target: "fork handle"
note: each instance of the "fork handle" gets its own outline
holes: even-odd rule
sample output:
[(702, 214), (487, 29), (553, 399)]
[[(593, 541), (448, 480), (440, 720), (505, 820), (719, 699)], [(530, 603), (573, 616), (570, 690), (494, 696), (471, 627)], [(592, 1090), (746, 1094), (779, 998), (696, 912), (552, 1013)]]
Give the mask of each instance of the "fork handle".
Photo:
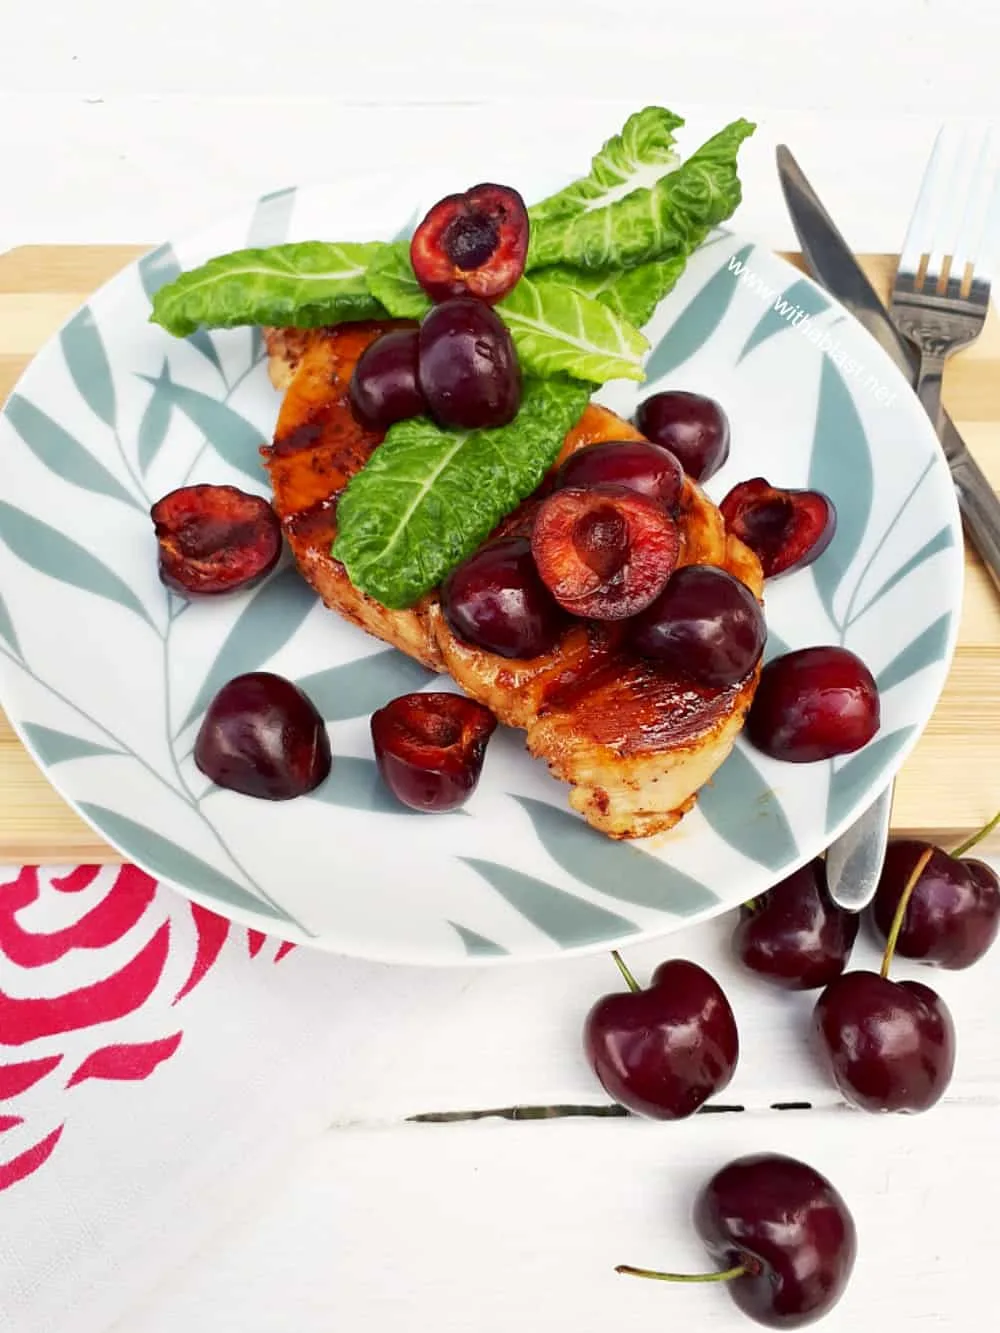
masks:
[(945, 360), (943, 356), (939, 356), (922, 350), (919, 362), (914, 388), (932, 423), (937, 434), (941, 434), (942, 420), (941, 386)]
[(981, 557), (996, 587), (1000, 592), (1000, 501), (980, 467), (967, 451), (963, 450), (961, 455), (951, 460), (950, 467), (966, 529), (971, 542)]

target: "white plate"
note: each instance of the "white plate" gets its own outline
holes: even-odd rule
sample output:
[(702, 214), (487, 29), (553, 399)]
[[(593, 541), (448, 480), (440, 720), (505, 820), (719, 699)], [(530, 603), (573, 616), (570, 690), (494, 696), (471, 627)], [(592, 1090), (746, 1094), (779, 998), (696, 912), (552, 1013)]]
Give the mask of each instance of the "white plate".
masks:
[[(441, 682), (323, 608), (289, 566), (258, 589), (206, 605), (168, 598), (157, 576), (149, 504), (185, 481), (229, 482), (267, 493), (255, 450), (271, 433), (280, 401), (265, 376), (258, 333), (241, 329), (175, 341), (148, 322), (149, 294), (178, 271), (228, 249), (318, 236), (360, 240), (404, 234), (430, 203), (465, 180), (425, 174), (409, 179), (372, 177), (276, 193), (192, 237), (159, 248), (102, 288), (32, 362), (0, 418), (0, 691), (7, 714), (53, 784), (99, 832), (135, 862), (222, 914), (292, 940), (382, 960), (443, 964), (541, 958), (665, 933), (757, 894), (825, 847), (891, 779), (925, 726), (942, 686), (956, 637), (962, 584), (961, 530), (951, 480), (927, 419), (897, 371), (865, 332), (819, 289), (769, 252), (726, 231), (712, 235), (646, 329), (653, 346), (646, 385), (614, 385), (600, 398), (625, 415), (653, 389), (683, 386), (720, 400), (732, 422), (732, 457), (706, 488), (718, 501), (736, 481), (759, 474), (788, 487), (815, 485), (835, 498), (840, 520), (834, 543), (813, 567), (767, 585), (768, 649), (843, 643), (867, 661), (882, 688), (882, 728), (875, 741), (851, 758), (784, 766), (741, 743), (676, 831), (645, 843), (616, 844), (594, 832), (566, 807), (566, 789), (525, 754), (521, 733), (500, 732), (492, 740), (480, 786), (463, 813), (432, 817), (405, 813), (379, 785), (370, 749), (368, 714), (395, 694)], [(304, 682), (329, 721), (336, 763), (329, 781), (311, 797), (274, 805), (210, 787), (190, 758), (200, 713), (215, 690), (231, 676), (259, 667)], [(530, 200), (564, 183), (539, 166), (511, 177)]]

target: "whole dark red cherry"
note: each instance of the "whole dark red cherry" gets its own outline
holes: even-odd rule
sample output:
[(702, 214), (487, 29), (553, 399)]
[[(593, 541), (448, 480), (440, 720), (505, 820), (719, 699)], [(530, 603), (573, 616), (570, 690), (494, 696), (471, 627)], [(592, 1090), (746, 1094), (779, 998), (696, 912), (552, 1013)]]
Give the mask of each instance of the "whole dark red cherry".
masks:
[(434, 417), (443, 426), (459, 429), (497, 428), (508, 423), (516, 416), (521, 400), (521, 372), (509, 331), (496, 314), (483, 302), (466, 297), (444, 301), (429, 312), (420, 324), (418, 354), (420, 387)]
[(616, 1272), (668, 1281), (725, 1282), (732, 1300), (747, 1316), (766, 1326), (783, 1329), (800, 1328), (826, 1315), (840, 1299), (850, 1279), (857, 1255), (857, 1230), (847, 1203), (828, 1179), (809, 1165), (781, 1154), (766, 1153), (741, 1157), (719, 1170), (697, 1194), (693, 1223), (710, 1256), (721, 1266), (717, 1272), (691, 1276), (665, 1273), (621, 1265)]
[(811, 762), (859, 750), (873, 738), (880, 726), (880, 703), (877, 685), (868, 668), (855, 654), (839, 646), (805, 648), (782, 655), (764, 666), (746, 724), (747, 738), (760, 750), (777, 759), (797, 763)]
[(164, 585), (185, 598), (216, 595), (250, 588), (262, 580), (277, 565), (282, 549), (281, 523), (268, 501), (232, 486), (202, 484), (175, 489), (153, 505), (150, 512), (158, 545), (158, 572)]
[(719, 506), (728, 530), (758, 555), (765, 577), (770, 578), (802, 568), (817, 559), (830, 545), (836, 530), (836, 511), (832, 501), (824, 493), (808, 490), (783, 490), (773, 487), (763, 478), (754, 478), (733, 488)]
[(727, 415), (714, 399), (696, 393), (683, 391), (665, 391), (653, 395), (640, 404), (634, 421), (638, 429), (650, 441), (667, 449), (676, 456), (687, 475), (697, 482), (706, 481), (720, 469), (728, 458), (730, 447), (730, 430)]
[(942, 999), (928, 987), (913, 981), (896, 982), (869, 970), (844, 973), (828, 985), (817, 1000), (813, 1021), (815, 1043), (820, 1059), (847, 1100), (866, 1111), (925, 1111), (940, 1099), (951, 1080), (955, 1057), (955, 1032), (950, 1012)]
[(530, 659), (551, 651), (557, 643), (566, 624), (566, 618), (542, 581), (535, 564), (529, 539), (515, 536), (498, 539), (481, 548), (454, 570), (443, 585), (441, 596), (442, 611), (449, 626), (457, 636), (479, 647), (507, 658)]
[(584, 1026), (584, 1051), (602, 1086), (615, 1101), (633, 1111), (652, 1118), (674, 1120), (692, 1115), (712, 1095), (723, 1090), (731, 1081), (739, 1056), (739, 1039), (734, 1015), (724, 992), (711, 975), (695, 963), (680, 959), (664, 962), (655, 970), (649, 987), (642, 991), (618, 955), (614, 955), (630, 989), (602, 997), (591, 1009)]
[(542, 503), (536, 516), (531, 541), (534, 558), (542, 579), (558, 603), (573, 614), (593, 619), (618, 620), (635, 615), (656, 598), (674, 569), (680, 549), (678, 526), (659, 504), (623, 486), (596, 486), (586, 489), (566, 487), (555, 491)]
[(316, 788), (328, 776), (332, 765), (330, 739), (323, 719), (307, 695), (288, 679), (267, 672), (253, 672), (236, 677), (223, 686), (209, 705), (195, 740), (194, 757), (197, 768), (218, 785), (250, 796), (276, 801), (293, 799)]
[(352, 409), (362, 424), (375, 431), (384, 431), (397, 421), (427, 413), (428, 407), (418, 381), (418, 329), (396, 329), (383, 334), (370, 344), (360, 356), (351, 379), (349, 394)]
[(461, 806), (477, 787), (488, 742), (496, 727), (496, 720), (487, 708), (463, 696), (444, 693), (414, 693), (396, 698), (372, 715), (371, 731), (378, 769), (385, 784), (403, 804), (423, 812), (446, 812)]
[(726, 571), (714, 566), (686, 565), (675, 571), (658, 597), (629, 626), (630, 643), (640, 655), (663, 663), (699, 684), (722, 688), (743, 679), (758, 663), (766, 641), (766, 626), (761, 608), (749, 588)]
[(647, 497), (671, 512), (676, 508), (683, 483), (683, 471), (677, 459), (667, 450), (646, 441), (608, 441), (590, 445), (571, 454), (561, 466), (555, 479), (555, 487), (587, 488), (608, 485), (623, 486)]
[(859, 914), (845, 911), (835, 904), (828, 893), (824, 861), (819, 857), (798, 869), (756, 900), (742, 906), (732, 941), (737, 955), (748, 969), (789, 990), (804, 990), (822, 988), (842, 973), (850, 956), (859, 928)]
[(523, 274), (529, 239), (529, 218), (523, 199), (515, 189), (485, 182), (462, 194), (449, 195), (435, 204), (418, 226), (411, 241), (410, 258), (417, 280), (434, 302), (467, 294), (492, 304), (508, 293)]
[[(952, 970), (965, 969), (979, 960), (992, 945), (1000, 928), (1000, 882), (991, 868), (981, 861), (956, 859), (938, 848), (932, 848), (930, 857), (915, 884), (904, 913), (902, 925), (895, 947), (900, 955)], [(902, 894), (919, 860), (931, 845), (918, 840), (898, 839), (889, 842), (872, 910), (873, 923), (884, 938), (888, 936)]]

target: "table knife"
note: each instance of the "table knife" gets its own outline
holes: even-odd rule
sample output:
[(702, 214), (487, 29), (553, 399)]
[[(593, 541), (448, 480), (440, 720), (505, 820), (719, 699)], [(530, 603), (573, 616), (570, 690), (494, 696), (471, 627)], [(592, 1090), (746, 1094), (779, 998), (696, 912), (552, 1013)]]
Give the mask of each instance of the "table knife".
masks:
[[(850, 249), (789, 150), (780, 144), (776, 153), (778, 175), (802, 253), (814, 277), (861, 323), (899, 368), (911, 386), (915, 385), (918, 354), (897, 331), (888, 313)], [(834, 901), (847, 910), (860, 911), (870, 902), (877, 888), (887, 844), (893, 792), (892, 783), (877, 798), (828, 848), (826, 860), (827, 885)], [(957, 463), (968, 462), (979, 471), (947, 413), (942, 413), (941, 440), (954, 477)], [(1000, 556), (1000, 524), (993, 535)], [(962, 493), (956, 477), (960, 503)]]

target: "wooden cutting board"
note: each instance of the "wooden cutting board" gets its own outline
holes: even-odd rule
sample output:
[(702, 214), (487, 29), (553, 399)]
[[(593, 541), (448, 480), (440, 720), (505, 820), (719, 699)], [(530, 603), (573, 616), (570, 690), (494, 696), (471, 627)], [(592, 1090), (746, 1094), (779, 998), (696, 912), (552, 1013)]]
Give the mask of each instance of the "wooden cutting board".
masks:
[[(948, 845), (982, 825), (1000, 804), (1000, 600), (976, 556), (967, 551), (967, 579), (959, 645), (945, 691), (923, 737), (898, 780), (893, 819), (896, 831), (931, 835)], [(4, 401), (31, 357), (69, 315), (100, 285), (147, 247), (106, 246), (22, 247), (0, 256), (0, 401)], [(114, 862), (120, 858), (61, 799), (28, 756), (0, 712), (0, 862)], [(981, 338), (951, 364), (945, 377), (945, 401), (966, 440), (995, 487), (1000, 487), (1000, 322), (993, 313)], [(886, 291), (896, 264), (892, 256), (867, 256), (861, 260), (878, 290)], [(1000, 849), (1000, 835), (991, 844)]]

